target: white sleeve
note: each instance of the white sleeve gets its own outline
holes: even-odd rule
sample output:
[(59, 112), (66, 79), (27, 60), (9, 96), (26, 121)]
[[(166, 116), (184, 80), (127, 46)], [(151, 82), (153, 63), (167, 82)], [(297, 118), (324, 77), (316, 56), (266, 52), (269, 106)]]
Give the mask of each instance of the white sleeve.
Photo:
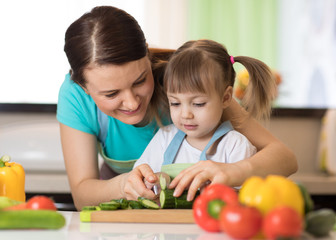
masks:
[(238, 132), (234, 131), (230, 131), (232, 132), (229, 132), (227, 137), (230, 139), (227, 148), (227, 155), (226, 157), (227, 163), (234, 163), (242, 160), (252, 156), (253, 155), (257, 152), (255, 146), (253, 146), (251, 142), (243, 135)]
[(163, 141), (164, 135), (163, 137), (162, 129), (159, 129), (159, 130), (155, 135), (147, 146), (140, 158), (137, 160), (133, 167), (133, 169), (138, 166), (142, 164), (147, 164), (152, 168), (153, 172), (160, 172), (163, 161), (163, 157), (165, 149), (164, 150), (163, 143), (162, 145)]

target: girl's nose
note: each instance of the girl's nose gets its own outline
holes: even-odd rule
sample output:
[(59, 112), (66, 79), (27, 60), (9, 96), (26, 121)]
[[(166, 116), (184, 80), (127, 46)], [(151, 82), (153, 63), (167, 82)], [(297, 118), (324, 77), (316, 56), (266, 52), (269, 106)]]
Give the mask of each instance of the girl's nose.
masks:
[(131, 90), (127, 91), (126, 91), (124, 96), (123, 105), (126, 109), (132, 111), (137, 109), (139, 105), (139, 98), (136, 93), (135, 93)]
[(187, 119), (193, 118), (193, 114), (190, 108), (189, 110), (189, 107), (183, 107), (181, 111), (181, 117)]

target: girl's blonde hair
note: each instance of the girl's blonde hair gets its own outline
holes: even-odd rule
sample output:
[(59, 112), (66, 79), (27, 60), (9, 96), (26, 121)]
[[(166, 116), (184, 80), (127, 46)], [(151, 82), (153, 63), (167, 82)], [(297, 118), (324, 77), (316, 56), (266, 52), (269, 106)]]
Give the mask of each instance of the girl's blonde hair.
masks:
[[(166, 91), (173, 92), (191, 92), (195, 91), (205, 93), (209, 92), (210, 88), (214, 88), (221, 97), (228, 86), (234, 86), (236, 74), (232, 65), (231, 58), (224, 46), (212, 40), (199, 40), (197, 41), (189, 41), (182, 45), (172, 56), (167, 64), (164, 79), (164, 87)], [(272, 99), (274, 99), (276, 90), (276, 84), (270, 69), (266, 64), (254, 58), (243, 56), (233, 57), (234, 62), (239, 62), (247, 69), (250, 79), (246, 92), (242, 101), (242, 104), (251, 115), (259, 119), (264, 118), (269, 118), (271, 110)]]

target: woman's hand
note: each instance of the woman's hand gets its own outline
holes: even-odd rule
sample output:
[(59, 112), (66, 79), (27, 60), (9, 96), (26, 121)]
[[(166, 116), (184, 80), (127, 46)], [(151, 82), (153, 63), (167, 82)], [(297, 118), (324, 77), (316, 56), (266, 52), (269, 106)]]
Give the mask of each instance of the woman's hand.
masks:
[(158, 177), (154, 174), (152, 170), (148, 164), (141, 164), (134, 169), (130, 172), (125, 175), (124, 182), (123, 186), (121, 191), (123, 191), (126, 198), (130, 200), (137, 200), (138, 196), (144, 197), (150, 199), (154, 199), (157, 197), (156, 196), (153, 191), (146, 187), (145, 183), (146, 181), (148, 186), (157, 182), (158, 181)]
[(242, 183), (235, 180), (242, 179), (240, 165), (237, 163), (244, 162), (244, 160), (236, 163), (229, 164), (216, 162), (209, 160), (205, 161), (200, 161), (190, 167), (185, 169), (178, 174), (174, 179), (169, 186), (170, 190), (171, 189), (175, 188), (174, 195), (176, 197), (180, 196), (184, 190), (189, 187), (187, 199), (189, 202), (193, 199), (198, 189), (203, 187), (211, 182), (212, 183), (220, 183), (225, 184), (231, 186), (238, 186)]

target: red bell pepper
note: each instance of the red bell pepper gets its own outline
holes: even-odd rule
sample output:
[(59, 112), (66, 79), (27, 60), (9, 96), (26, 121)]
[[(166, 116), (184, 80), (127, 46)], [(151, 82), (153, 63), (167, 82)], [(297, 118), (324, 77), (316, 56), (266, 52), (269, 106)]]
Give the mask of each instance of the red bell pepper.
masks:
[(221, 184), (211, 184), (205, 188), (203, 192), (195, 199), (193, 206), (193, 215), (196, 223), (203, 229), (210, 232), (220, 232), (219, 214), (223, 206), (227, 204), (238, 204), (238, 195), (234, 189), (225, 185)]

